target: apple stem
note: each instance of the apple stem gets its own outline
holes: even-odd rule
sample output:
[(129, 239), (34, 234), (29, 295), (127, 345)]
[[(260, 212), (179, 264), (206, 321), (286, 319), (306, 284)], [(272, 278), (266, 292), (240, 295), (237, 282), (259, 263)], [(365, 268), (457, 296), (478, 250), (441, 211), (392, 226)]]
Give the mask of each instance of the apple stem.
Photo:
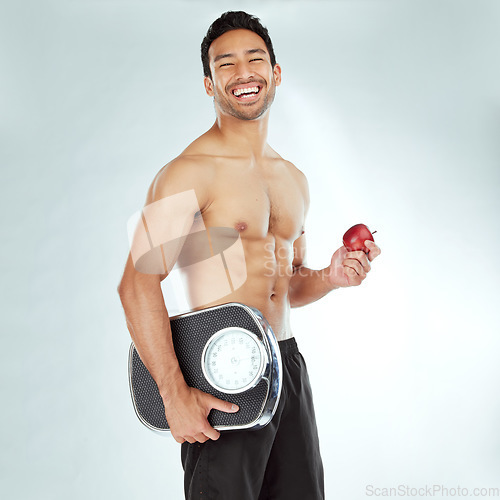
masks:
[(378, 231), (373, 231), (372, 234), (374, 234)]

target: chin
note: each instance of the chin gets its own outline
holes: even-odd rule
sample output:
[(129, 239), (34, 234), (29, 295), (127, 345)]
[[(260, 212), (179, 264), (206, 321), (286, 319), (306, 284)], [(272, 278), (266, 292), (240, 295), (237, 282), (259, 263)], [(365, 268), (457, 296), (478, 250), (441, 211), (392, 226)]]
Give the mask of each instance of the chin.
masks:
[(248, 115), (240, 114), (236, 114), (235, 117), (239, 118), (246, 121), (251, 121), (256, 120), (263, 116), (263, 113), (264, 115), (265, 111), (263, 111), (256, 114)]
[(272, 103), (273, 102), (264, 102), (259, 108), (253, 109), (248, 109), (246, 113), (245, 110), (246, 109), (240, 110), (232, 108), (232, 115), (243, 120), (250, 121), (258, 119), (264, 115), (269, 109)]

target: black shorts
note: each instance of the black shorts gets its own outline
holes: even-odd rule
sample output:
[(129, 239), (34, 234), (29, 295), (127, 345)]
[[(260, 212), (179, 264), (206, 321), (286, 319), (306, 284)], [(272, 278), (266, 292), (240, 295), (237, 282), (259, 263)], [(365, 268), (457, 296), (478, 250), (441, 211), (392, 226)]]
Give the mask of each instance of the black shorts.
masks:
[(232, 431), (222, 432), (218, 440), (191, 444), (184, 442), (181, 448), (182, 463), (185, 473), (184, 483), (186, 499), (227, 500), (324, 500), (324, 476), (310, 385), (305, 362), (297, 347), (295, 338), (279, 342), (283, 365), (283, 385), (280, 401), (274, 417), (265, 428), (255, 431)]

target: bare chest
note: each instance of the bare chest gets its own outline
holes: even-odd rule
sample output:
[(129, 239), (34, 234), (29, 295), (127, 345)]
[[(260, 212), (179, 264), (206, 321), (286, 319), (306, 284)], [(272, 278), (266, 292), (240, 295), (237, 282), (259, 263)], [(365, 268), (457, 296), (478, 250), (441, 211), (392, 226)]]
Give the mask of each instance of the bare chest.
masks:
[(218, 177), (216, 185), (212, 187), (213, 195), (210, 205), (204, 214), (205, 223), (211, 226), (233, 227), (244, 237), (254, 239), (263, 239), (270, 233), (277, 237), (292, 241), (300, 236), (304, 223), (304, 214), (305, 202), (302, 190), (295, 176), (291, 175), (287, 169), (281, 168), (263, 174), (259, 171), (242, 169), (238, 173), (235, 169), (223, 171)]

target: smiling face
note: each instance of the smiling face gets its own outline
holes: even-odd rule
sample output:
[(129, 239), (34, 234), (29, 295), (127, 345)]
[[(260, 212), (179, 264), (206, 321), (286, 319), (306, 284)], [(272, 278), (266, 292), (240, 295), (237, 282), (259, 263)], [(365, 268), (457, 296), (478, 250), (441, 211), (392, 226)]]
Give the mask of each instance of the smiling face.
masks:
[(204, 82), (207, 94), (214, 97), (217, 112), (229, 115), (244, 120), (254, 120), (260, 117), (268, 110), (274, 99), (276, 88), (281, 82), (281, 69), (277, 63), (273, 69), (270, 61), (270, 57), (265, 43), (261, 37), (252, 31), (244, 29), (237, 29), (225, 33), (215, 40), (211, 45), (208, 53), (212, 78), (205, 77)]

